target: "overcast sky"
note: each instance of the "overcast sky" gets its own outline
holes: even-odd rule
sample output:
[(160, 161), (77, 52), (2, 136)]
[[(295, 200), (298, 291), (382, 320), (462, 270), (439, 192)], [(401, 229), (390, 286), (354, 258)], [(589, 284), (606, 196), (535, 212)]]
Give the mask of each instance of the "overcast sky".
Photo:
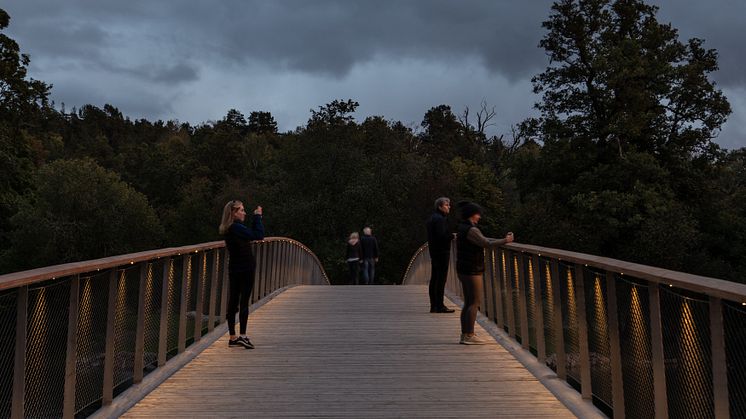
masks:
[[(551, 0), (231, 0), (227, 1), (71, 0), (4, 0), (2, 6), (12, 17), (7, 33), (31, 56), (30, 76), (54, 85), (51, 98), (68, 109), (86, 104), (114, 104), (128, 117), (187, 121), (194, 124), (223, 118), (229, 109), (236, 108), (246, 115), (255, 110), (272, 111), (282, 131), (291, 130), (309, 120), (309, 110), (338, 99), (354, 99), (360, 103), (356, 119), (376, 114), (417, 128), (428, 108), (447, 103), (458, 114), (467, 106), (477, 109), (483, 100), (496, 107), (497, 115), (493, 133), (508, 133), (510, 126), (533, 114), (532, 105), (538, 98), (531, 92), (530, 78), (548, 66), (546, 55), (537, 46), (545, 31), (540, 25), (549, 15)], [(746, 0), (712, 0), (706, 1), (654, 0), (660, 6), (659, 19), (679, 29), (681, 38), (705, 38), (705, 46), (719, 50), (721, 70), (713, 76), (728, 98), (734, 111), (716, 141), (728, 149), (746, 147), (746, 80), (744, 47)]]

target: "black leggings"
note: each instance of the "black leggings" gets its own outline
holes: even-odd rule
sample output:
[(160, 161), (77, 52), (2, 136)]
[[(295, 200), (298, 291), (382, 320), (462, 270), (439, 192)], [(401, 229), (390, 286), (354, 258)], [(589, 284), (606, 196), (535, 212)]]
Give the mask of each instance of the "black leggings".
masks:
[(347, 262), (349, 270), (349, 281), (350, 285), (358, 285), (359, 283), (359, 266), (360, 264), (358, 260), (354, 260), (356, 261), (349, 261)]
[(474, 333), (474, 326), (481, 301), (483, 300), (483, 275), (467, 275), (457, 274), (462, 286), (464, 297), (464, 305), (461, 314), (461, 332), (464, 334), (470, 334)]
[(240, 326), (240, 334), (246, 334), (249, 311), (249, 302), (251, 294), (253, 290), (255, 279), (255, 272), (253, 270), (245, 272), (229, 272), (229, 294), (227, 312), (226, 316), (230, 335), (235, 336), (235, 316), (238, 311), (240, 306), (239, 318)]

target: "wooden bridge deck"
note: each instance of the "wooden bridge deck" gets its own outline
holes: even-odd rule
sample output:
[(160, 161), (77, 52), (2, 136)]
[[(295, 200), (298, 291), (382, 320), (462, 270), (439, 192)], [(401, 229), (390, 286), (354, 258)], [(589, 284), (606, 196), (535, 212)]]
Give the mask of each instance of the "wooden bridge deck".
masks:
[[(252, 314), (249, 320), (249, 333), (256, 350), (229, 348), (224, 336), (128, 411), (125, 417), (497, 417), (575, 417), (550, 392), (500, 345), (469, 346), (459, 345), (459, 311), (452, 314), (429, 314), (427, 286), (299, 286), (284, 292)], [(490, 337), (477, 325), (483, 337)]]

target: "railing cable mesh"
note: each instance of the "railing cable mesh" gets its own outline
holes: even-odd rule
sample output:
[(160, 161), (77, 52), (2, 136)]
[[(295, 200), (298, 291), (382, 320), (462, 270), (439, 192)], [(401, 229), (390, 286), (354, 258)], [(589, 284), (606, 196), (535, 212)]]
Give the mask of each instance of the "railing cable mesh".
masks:
[(669, 413), (670, 417), (710, 418), (714, 417), (709, 317), (708, 301), (683, 295), (678, 292), (661, 287), (661, 316), (663, 324), (664, 348), (666, 363), (666, 375)]
[(0, 294), (0, 336), (7, 337), (0, 340), (0, 371), (5, 372), (0, 375), (0, 417), (10, 417), (12, 407), (13, 371), (15, 355), (15, 343), (17, 308), (17, 291), (14, 290)]

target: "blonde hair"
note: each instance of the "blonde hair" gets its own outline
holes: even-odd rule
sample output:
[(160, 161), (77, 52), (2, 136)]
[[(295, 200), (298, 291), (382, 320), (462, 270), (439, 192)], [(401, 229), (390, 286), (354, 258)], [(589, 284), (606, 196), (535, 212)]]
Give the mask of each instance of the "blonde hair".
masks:
[(232, 200), (225, 205), (223, 210), (221, 222), (219, 228), (219, 233), (222, 235), (226, 233), (232, 224), (234, 220), (233, 214), (244, 204), (238, 200)]
[(350, 234), (349, 239), (350, 240), (355, 239), (359, 239), (359, 235), (358, 232), (354, 232)]

